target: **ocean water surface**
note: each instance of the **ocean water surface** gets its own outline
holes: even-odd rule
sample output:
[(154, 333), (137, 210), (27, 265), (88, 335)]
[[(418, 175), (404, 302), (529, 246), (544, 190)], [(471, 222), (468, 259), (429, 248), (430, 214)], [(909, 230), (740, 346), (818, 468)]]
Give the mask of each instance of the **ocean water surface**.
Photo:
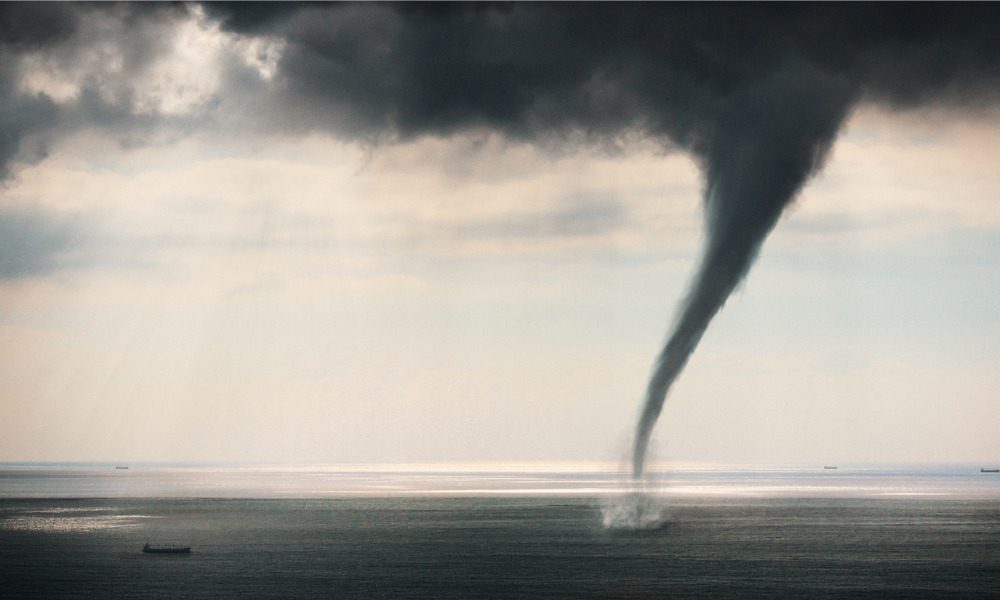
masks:
[[(620, 473), (588, 470), (489, 470), (411, 468), (131, 465), (128, 470), (109, 465), (8, 464), (0, 466), (0, 598), (995, 598), (1000, 596), (1000, 477), (970, 465), (939, 467), (742, 468), (724, 467), (673, 468), (657, 474), (639, 490)], [(654, 528), (609, 527), (608, 515), (630, 507), (637, 497)], [(193, 548), (190, 555), (143, 555), (143, 543), (179, 543)]]

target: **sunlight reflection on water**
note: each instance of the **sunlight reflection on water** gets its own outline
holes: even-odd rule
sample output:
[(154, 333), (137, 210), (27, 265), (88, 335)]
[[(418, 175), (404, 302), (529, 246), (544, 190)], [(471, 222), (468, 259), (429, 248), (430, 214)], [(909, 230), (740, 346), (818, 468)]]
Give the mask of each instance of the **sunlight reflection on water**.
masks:
[[(599, 471), (488, 472), (441, 469), (423, 471), (383, 469), (366, 471), (335, 466), (293, 466), (283, 469), (279, 466), (185, 466), (133, 465), (131, 469), (118, 471), (93, 465), (0, 465), (0, 498), (134, 498), (149, 497), (198, 498), (302, 498), (444, 496), (559, 496), (618, 497), (634, 492), (671, 497), (699, 496), (704, 497), (862, 497), (935, 496), (1000, 498), (1000, 477), (980, 473), (978, 467), (964, 466), (889, 468), (842, 467), (834, 472), (819, 468), (710, 468), (661, 470), (636, 483), (625, 472)], [(104, 526), (81, 520), (79, 526)]]
[[(113, 529), (137, 528), (143, 519), (160, 518), (147, 515), (135, 514), (96, 514), (78, 515), (75, 509), (61, 509), (59, 510), (35, 510), (21, 514), (16, 513), (0, 517), (0, 530), (17, 531), (74, 533)], [(93, 513), (95, 509), (90, 509), (86, 512)]]

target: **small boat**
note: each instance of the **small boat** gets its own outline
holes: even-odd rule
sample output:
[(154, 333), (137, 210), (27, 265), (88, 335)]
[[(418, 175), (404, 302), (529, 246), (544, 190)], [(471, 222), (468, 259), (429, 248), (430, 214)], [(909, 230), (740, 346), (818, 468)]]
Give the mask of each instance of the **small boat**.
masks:
[(153, 545), (147, 542), (142, 549), (142, 553), (165, 554), (191, 554), (191, 546), (184, 546), (169, 544), (163, 544)]
[(985, 468), (981, 468), (980, 472), (983, 473), (1000, 473), (1000, 468), (995, 468), (989, 469)]
[(824, 466), (823, 469), (826, 470), (835, 470), (839, 467), (835, 466)]
[(116, 466), (115, 469), (118, 470), (126, 470), (130, 468), (127, 466)]

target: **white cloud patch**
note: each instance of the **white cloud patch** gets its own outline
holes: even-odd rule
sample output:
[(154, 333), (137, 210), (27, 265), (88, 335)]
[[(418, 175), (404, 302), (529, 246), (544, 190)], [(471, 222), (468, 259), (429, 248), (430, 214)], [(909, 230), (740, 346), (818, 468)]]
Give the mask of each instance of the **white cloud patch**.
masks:
[(283, 47), (283, 42), (269, 37), (238, 36), (220, 31), (218, 24), (206, 18), (201, 7), (194, 6), (181, 18), (162, 20), (125, 19), (117, 10), (87, 11), (73, 39), (54, 49), (49, 48), (26, 54), (20, 58), (21, 91), (31, 94), (44, 94), (59, 104), (66, 105), (79, 101), (84, 93), (96, 93), (105, 104), (122, 107), (132, 114), (173, 117), (192, 114), (204, 109), (224, 91), (222, 87), (227, 69), (234, 63), (250, 69), (266, 82), (274, 76)]

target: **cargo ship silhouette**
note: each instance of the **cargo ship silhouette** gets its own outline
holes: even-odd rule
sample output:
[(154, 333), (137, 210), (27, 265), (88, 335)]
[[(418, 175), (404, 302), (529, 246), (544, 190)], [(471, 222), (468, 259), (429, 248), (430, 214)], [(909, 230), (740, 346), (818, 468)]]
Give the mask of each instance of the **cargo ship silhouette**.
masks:
[(143, 545), (142, 552), (144, 553), (161, 554), (191, 554), (191, 546), (185, 546), (169, 544), (164, 544), (154, 545), (147, 542)]

